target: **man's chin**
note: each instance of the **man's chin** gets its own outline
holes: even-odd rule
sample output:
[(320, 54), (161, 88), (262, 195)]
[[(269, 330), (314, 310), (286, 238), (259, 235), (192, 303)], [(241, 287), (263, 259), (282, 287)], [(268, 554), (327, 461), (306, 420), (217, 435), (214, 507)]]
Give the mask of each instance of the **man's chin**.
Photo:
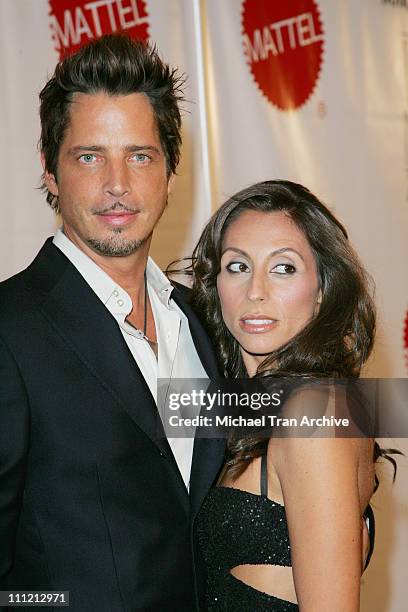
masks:
[(147, 241), (147, 237), (141, 239), (129, 240), (121, 236), (119, 231), (115, 235), (105, 239), (96, 239), (88, 238), (87, 241), (88, 246), (95, 252), (106, 257), (127, 257), (138, 251)]

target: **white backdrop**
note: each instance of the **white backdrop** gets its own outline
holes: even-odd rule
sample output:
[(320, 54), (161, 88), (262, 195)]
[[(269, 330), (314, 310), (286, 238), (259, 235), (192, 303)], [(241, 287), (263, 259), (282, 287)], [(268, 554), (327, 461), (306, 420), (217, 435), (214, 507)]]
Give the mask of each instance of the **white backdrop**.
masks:
[[(207, 217), (226, 197), (252, 182), (272, 178), (286, 178), (304, 183), (334, 210), (350, 231), (351, 238), (376, 283), (380, 314), (378, 342), (366, 373), (370, 376), (407, 377), (408, 325), (404, 345), (404, 325), (408, 309), (408, 180), (408, 9), (394, 0), (159, 0), (0, 0), (0, 71), (2, 87), (0, 101), (2, 212), (0, 226), (0, 280), (26, 267), (58, 222), (37, 188), (41, 172), (36, 145), (39, 137), (38, 94), (59, 57), (50, 25), (59, 25), (61, 40), (84, 42), (100, 28), (105, 32), (119, 26), (146, 32), (158, 45), (162, 56), (188, 74), (183, 153), (177, 186), (154, 240), (153, 254), (163, 267), (174, 258), (189, 254)], [(408, 598), (408, 586), (405, 576), (408, 559), (408, 461), (401, 459), (397, 483), (391, 488), (387, 471), (375, 500), (378, 529), (376, 554), (364, 580), (362, 609), (366, 612), (400, 612)], [(406, 439), (390, 442), (408, 452)]]

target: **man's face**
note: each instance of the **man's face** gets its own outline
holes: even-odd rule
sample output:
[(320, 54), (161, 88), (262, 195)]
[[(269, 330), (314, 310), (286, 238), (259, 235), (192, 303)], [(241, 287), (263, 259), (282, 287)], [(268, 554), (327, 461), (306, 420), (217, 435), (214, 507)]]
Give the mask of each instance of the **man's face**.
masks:
[(92, 256), (92, 252), (105, 256), (122, 257), (130, 255), (141, 247), (148, 249), (153, 231), (165, 207), (172, 179), (168, 180), (165, 155), (161, 145), (151, 104), (145, 95), (138, 93), (113, 97), (101, 92), (93, 95), (77, 93), (70, 108), (70, 121), (59, 151), (57, 176), (45, 172), (46, 185), (50, 192), (58, 196), (65, 234), (80, 248)]

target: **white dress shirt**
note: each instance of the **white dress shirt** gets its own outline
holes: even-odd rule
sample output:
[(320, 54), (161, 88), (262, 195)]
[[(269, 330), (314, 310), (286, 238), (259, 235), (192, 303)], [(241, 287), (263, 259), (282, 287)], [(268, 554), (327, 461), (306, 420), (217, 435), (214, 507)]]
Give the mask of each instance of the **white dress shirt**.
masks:
[[(157, 379), (183, 378), (188, 379), (193, 378), (197, 379), (208, 378), (196, 351), (191, 335), (187, 317), (171, 298), (172, 284), (149, 256), (146, 271), (148, 293), (155, 321), (158, 349), (157, 357), (142, 332), (128, 323), (126, 318), (132, 310), (132, 301), (128, 293), (111, 279), (97, 264), (65, 236), (61, 228), (56, 232), (53, 242), (67, 257), (119, 324), (121, 332), (147, 384), (156, 403), (157, 403)], [(189, 488), (189, 484), (194, 438), (168, 438), (168, 439), (186, 487)]]

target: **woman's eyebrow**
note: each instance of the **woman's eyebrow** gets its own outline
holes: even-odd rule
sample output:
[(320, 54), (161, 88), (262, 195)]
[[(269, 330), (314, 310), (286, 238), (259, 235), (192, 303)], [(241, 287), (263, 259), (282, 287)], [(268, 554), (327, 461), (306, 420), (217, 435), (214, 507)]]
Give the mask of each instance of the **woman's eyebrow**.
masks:
[(221, 256), (225, 254), (226, 252), (230, 250), (246, 257), (248, 257), (248, 254), (244, 251), (236, 247), (227, 247), (222, 251)]
[(281, 254), (285, 252), (292, 252), (299, 256), (302, 260), (303, 262), (304, 260), (304, 258), (300, 252), (293, 248), (289, 247), (282, 247), (282, 248), (274, 250), (269, 254), (271, 257), (277, 255)]
[[(268, 256), (271, 257), (287, 252), (292, 252), (296, 254), (304, 261), (304, 257), (296, 249), (289, 247), (282, 247), (280, 248), (275, 250), (271, 252)], [(246, 257), (250, 257), (246, 252), (241, 249), (240, 248), (231, 246), (226, 248), (222, 251), (221, 256), (225, 254), (229, 250), (237, 253)]]

